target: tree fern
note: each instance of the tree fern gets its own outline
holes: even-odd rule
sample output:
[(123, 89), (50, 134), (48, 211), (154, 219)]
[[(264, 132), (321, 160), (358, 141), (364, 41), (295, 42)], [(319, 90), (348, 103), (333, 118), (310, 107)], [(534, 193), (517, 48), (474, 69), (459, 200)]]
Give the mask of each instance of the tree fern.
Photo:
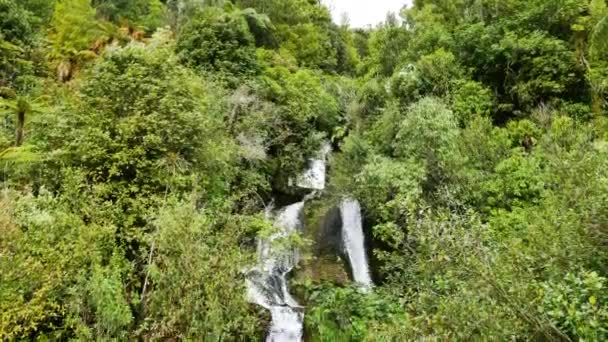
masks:
[(608, 49), (608, 9), (604, 0), (592, 0), (589, 8), (593, 25), (590, 37), (590, 54), (593, 59), (601, 58), (602, 54), (605, 54)]
[(71, 76), (75, 67), (84, 60), (83, 57), (89, 58), (90, 54), (81, 52), (89, 50), (92, 46), (94, 41), (103, 36), (106, 30), (104, 25), (95, 19), (96, 11), (90, 4), (88, 0), (63, 0), (57, 2), (55, 8), (55, 14), (51, 23), (51, 31), (49, 38), (51, 45), (51, 50), (48, 56), (51, 60), (56, 60), (57, 66), (58, 78), (62, 81), (67, 81)]
[(591, 39), (591, 51), (592, 55), (597, 56), (605, 54), (608, 49), (608, 15), (606, 15), (596, 24), (592, 32)]
[(26, 97), (18, 96), (11, 99), (4, 99), (0, 98), (0, 114), (6, 114), (14, 116), (16, 118), (15, 137), (15, 146), (19, 146), (23, 144), (26, 120), (31, 114), (42, 112), (46, 107), (44, 103), (45, 98), (43, 97), (32, 99)]
[(0, 152), (0, 161), (2, 161), (2, 164), (9, 165), (21, 164), (28, 163), (36, 162), (40, 159), (40, 155), (33, 151), (33, 147), (30, 145), (24, 145), (19, 147), (12, 147)]

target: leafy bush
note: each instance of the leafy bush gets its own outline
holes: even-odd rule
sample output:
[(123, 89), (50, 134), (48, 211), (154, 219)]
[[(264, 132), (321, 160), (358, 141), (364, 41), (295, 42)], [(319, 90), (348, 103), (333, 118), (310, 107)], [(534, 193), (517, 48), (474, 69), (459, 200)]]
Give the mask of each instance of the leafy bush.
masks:
[(17, 45), (22, 45), (31, 43), (35, 33), (34, 26), (36, 19), (33, 15), (14, 0), (0, 0), (0, 13), (2, 13), (0, 20), (0, 34), (7, 42)]
[(577, 274), (568, 273), (562, 282), (556, 283), (542, 283), (538, 293), (541, 298), (539, 305), (539, 312), (548, 316), (557, 326), (571, 336), (577, 336), (582, 339), (592, 341), (606, 340), (608, 333), (608, 309), (606, 305), (608, 298), (607, 282), (606, 278), (601, 277), (595, 272), (581, 272)]
[(320, 341), (340, 341), (355, 340), (359, 341), (368, 340), (374, 335), (375, 331), (386, 326), (395, 326), (407, 324), (407, 316), (397, 304), (379, 294), (371, 293), (365, 293), (356, 288), (337, 288), (325, 285), (311, 289), (308, 299), (312, 309), (307, 313), (305, 325), (308, 333)]
[(250, 32), (245, 18), (237, 11), (227, 12), (217, 7), (207, 7), (195, 13), (181, 28), (177, 38), (176, 49), (181, 61), (186, 65), (206, 71), (214, 71), (224, 73), (230, 76), (250, 76), (259, 72), (255, 53), (254, 38)]
[[(134, 194), (161, 194), (169, 190), (191, 189), (196, 179), (189, 176), (194, 171), (199, 173), (214, 172), (229, 162), (231, 154), (230, 142), (224, 133), (216, 129), (222, 120), (221, 116), (207, 111), (207, 97), (204, 83), (188, 70), (178, 65), (175, 57), (165, 48), (145, 47), (134, 44), (124, 48), (110, 50), (82, 83), (79, 89), (80, 100), (65, 107), (63, 116), (50, 119), (56, 129), (39, 138), (40, 147), (47, 151), (58, 151), (55, 156), (64, 163), (76, 165), (87, 172), (88, 180), (98, 183), (107, 183), (108, 196), (117, 196), (123, 191)], [(224, 186), (214, 182), (213, 176), (205, 179), (203, 187), (214, 195), (213, 191), (221, 191)]]
[(189, 339), (219, 340), (250, 337), (258, 335), (261, 323), (247, 301), (243, 269), (252, 262), (250, 255), (239, 248), (239, 244), (247, 227), (243, 224), (249, 221), (207, 210), (198, 211), (192, 203), (169, 200), (169, 204), (160, 211), (154, 223), (156, 231), (146, 237), (151, 247), (149, 251), (146, 280), (150, 282), (150, 293), (142, 293), (147, 316), (142, 333), (151, 337), (163, 339), (174, 337)]
[(109, 221), (112, 207), (78, 188), (80, 179), (77, 174), (66, 174), (65, 196), (56, 197), (45, 192), (36, 197), (31, 196), (19, 197), (13, 193), (3, 193), (2, 249), (4, 253), (0, 259), (3, 280), (0, 286), (0, 303), (2, 314), (0, 337), (11, 339), (44, 336), (53, 339), (76, 337), (90, 338), (94, 335), (108, 338), (124, 336), (124, 329), (131, 322), (132, 316), (123, 287), (123, 272), (113, 266), (128, 267), (121, 250), (114, 242), (115, 227)]

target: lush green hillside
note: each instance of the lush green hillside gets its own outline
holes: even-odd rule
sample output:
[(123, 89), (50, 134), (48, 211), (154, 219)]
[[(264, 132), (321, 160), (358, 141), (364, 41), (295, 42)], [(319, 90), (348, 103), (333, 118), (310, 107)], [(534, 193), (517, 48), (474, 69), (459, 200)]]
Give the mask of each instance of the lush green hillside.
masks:
[[(333, 23), (328, 9), (313, 0), (0, 0), (0, 340), (174, 340), (219, 341), (263, 340), (269, 318), (267, 311), (246, 301), (245, 271), (255, 263), (256, 239), (273, 231), (263, 212), (272, 200), (282, 205), (302, 199), (303, 193), (289, 184), (326, 140), (333, 146), (326, 191), (307, 205), (305, 239), (290, 239), (312, 257), (293, 273), (292, 287), (306, 309), (306, 338), (311, 341), (484, 340), (606, 341), (608, 335), (608, 6), (605, 0), (422, 0), (373, 29), (354, 29)], [(357, 198), (362, 205), (375, 286), (368, 294), (350, 285), (340, 263), (314, 253), (319, 220), (345, 196)]]

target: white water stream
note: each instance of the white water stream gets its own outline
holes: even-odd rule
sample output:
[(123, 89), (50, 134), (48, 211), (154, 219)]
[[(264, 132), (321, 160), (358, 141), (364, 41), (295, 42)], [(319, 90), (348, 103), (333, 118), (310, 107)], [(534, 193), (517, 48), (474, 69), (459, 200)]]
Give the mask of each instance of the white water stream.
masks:
[(272, 320), (266, 342), (289, 342), (302, 340), (304, 312), (297, 302), (293, 299), (288, 290), (286, 275), (298, 264), (298, 251), (294, 248), (277, 243), (279, 239), (286, 238), (297, 232), (301, 225), (300, 215), (304, 205), (304, 201), (287, 206), (280, 210), (274, 221), (274, 225), (279, 231), (267, 239), (262, 239), (258, 241), (259, 266), (250, 271), (247, 281), (248, 289), (248, 297), (250, 301), (266, 308), (271, 312)]
[(362, 224), (361, 209), (358, 201), (351, 199), (344, 199), (340, 206), (340, 210), (342, 221), (342, 236), (344, 249), (349, 259), (352, 272), (353, 280), (365, 289), (371, 288), (373, 284), (371, 278), (366, 254), (364, 234)]
[[(279, 211), (274, 219), (274, 225), (279, 231), (266, 239), (260, 239), (258, 243), (259, 265), (249, 272), (247, 279), (248, 296), (249, 300), (269, 310), (271, 314), (272, 320), (266, 340), (268, 342), (302, 342), (303, 333), (304, 310), (293, 298), (288, 291), (287, 282), (287, 275), (298, 264), (298, 250), (278, 241), (298, 232), (302, 224), (300, 218), (305, 202), (319, 190), (325, 189), (327, 157), (331, 151), (330, 143), (324, 143), (316, 158), (309, 160), (309, 168), (297, 178), (295, 185), (292, 179), (290, 183), (300, 188), (314, 190), (303, 201), (287, 206)], [(343, 229), (344, 244), (350, 259), (356, 282), (366, 287), (372, 286), (365, 254), (359, 202), (349, 200), (342, 203), (341, 210), (344, 224)], [(269, 211), (266, 216), (272, 217)]]
[(325, 188), (326, 178), (326, 163), (327, 157), (331, 151), (331, 144), (328, 142), (324, 142), (320, 150), (315, 158), (309, 160), (309, 168), (302, 174), (298, 178), (296, 184), (300, 188), (316, 190), (322, 190)]

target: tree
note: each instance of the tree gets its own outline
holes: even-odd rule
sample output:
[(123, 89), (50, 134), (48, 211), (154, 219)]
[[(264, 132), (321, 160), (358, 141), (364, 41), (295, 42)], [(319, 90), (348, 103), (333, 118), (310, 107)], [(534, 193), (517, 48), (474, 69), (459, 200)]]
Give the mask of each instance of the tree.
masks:
[(271, 47), (278, 47), (295, 58), (300, 66), (311, 68), (318, 68), (330, 72), (342, 71), (338, 65), (338, 58), (341, 58), (340, 62), (348, 62), (347, 51), (344, 51), (345, 37), (341, 36), (338, 27), (332, 23), (329, 10), (316, 1), (300, 0), (241, 0), (236, 2), (241, 7), (254, 9), (259, 13), (268, 16), (274, 27), (271, 37)]
[(132, 26), (143, 29), (150, 34), (162, 25), (165, 9), (164, 3), (159, 0), (93, 0), (92, 5), (96, 10), (98, 16), (105, 20), (113, 22), (117, 24)]
[(26, 120), (31, 114), (43, 111), (44, 106), (41, 98), (35, 99), (31, 99), (24, 97), (16, 97), (12, 99), (0, 99), (0, 113), (5, 113), (14, 116), (16, 124), (15, 125), (15, 141), (14, 146), (18, 147), (23, 145)]
[(0, 12), (4, 14), (0, 19), (0, 33), (7, 42), (17, 45), (24, 45), (32, 42), (34, 34), (34, 28), (33, 26), (36, 22), (36, 18), (28, 11), (16, 2), (12, 0), (0, 0)]
[(37, 18), (15, 1), (11, 0), (1, 0), (0, 3), (0, 31), (0, 87), (14, 87), (18, 82), (20, 77), (31, 72), (31, 63), (28, 58), (29, 53), (32, 49), (35, 39), (35, 27), (37, 23)]
[(366, 73), (373, 77), (378, 76), (383, 77), (387, 77), (392, 75), (403, 61), (402, 57), (405, 52), (408, 45), (408, 33), (404, 28), (397, 24), (396, 19), (387, 21), (386, 23), (370, 34), (369, 43), (369, 55), (364, 61)]
[(63, 82), (70, 80), (78, 67), (82, 62), (95, 57), (95, 53), (90, 50), (95, 40), (103, 40), (103, 34), (104, 30), (102, 24), (95, 19), (95, 10), (88, 0), (59, 0), (55, 6), (53, 18), (50, 25), (51, 27), (50, 39), (51, 45), (51, 50), (49, 54), (50, 59), (56, 61), (57, 75), (58, 79)]
[(23, 0), (19, 2), (23, 7), (35, 15), (39, 20), (39, 25), (45, 26), (49, 23), (53, 15), (53, 11), (55, 4), (57, 0)]
[(241, 225), (240, 218), (221, 215), (216, 211), (198, 211), (193, 203), (170, 201), (168, 205), (160, 211), (155, 221), (156, 231), (149, 236), (154, 248), (150, 253), (151, 264), (147, 265), (152, 285), (150, 293), (145, 296), (147, 318), (153, 323), (145, 328), (145, 334), (162, 339), (177, 336), (190, 339), (206, 339), (221, 340), (227, 338), (243, 338), (248, 339), (259, 334), (260, 322), (249, 307), (244, 294), (246, 290), (242, 272), (243, 268), (247, 266), (250, 256), (239, 248), (239, 241), (247, 228)]
[(592, 91), (593, 102), (592, 105), (594, 112), (597, 114), (601, 113), (606, 104), (606, 97), (608, 93), (608, 85), (606, 81), (608, 73), (608, 55), (606, 52), (608, 46), (606, 42), (608, 39), (608, 8), (604, 1), (591, 1), (590, 6), (590, 16), (588, 19), (592, 26), (590, 31), (589, 44), (590, 65), (587, 71), (587, 75)]
[(181, 60), (185, 65), (209, 72), (213, 71), (224, 73), (229, 76), (248, 76), (255, 75), (258, 71), (255, 53), (254, 38), (250, 32), (245, 18), (237, 11), (228, 12), (216, 7), (209, 7), (200, 10), (181, 28), (177, 39), (176, 50)]

